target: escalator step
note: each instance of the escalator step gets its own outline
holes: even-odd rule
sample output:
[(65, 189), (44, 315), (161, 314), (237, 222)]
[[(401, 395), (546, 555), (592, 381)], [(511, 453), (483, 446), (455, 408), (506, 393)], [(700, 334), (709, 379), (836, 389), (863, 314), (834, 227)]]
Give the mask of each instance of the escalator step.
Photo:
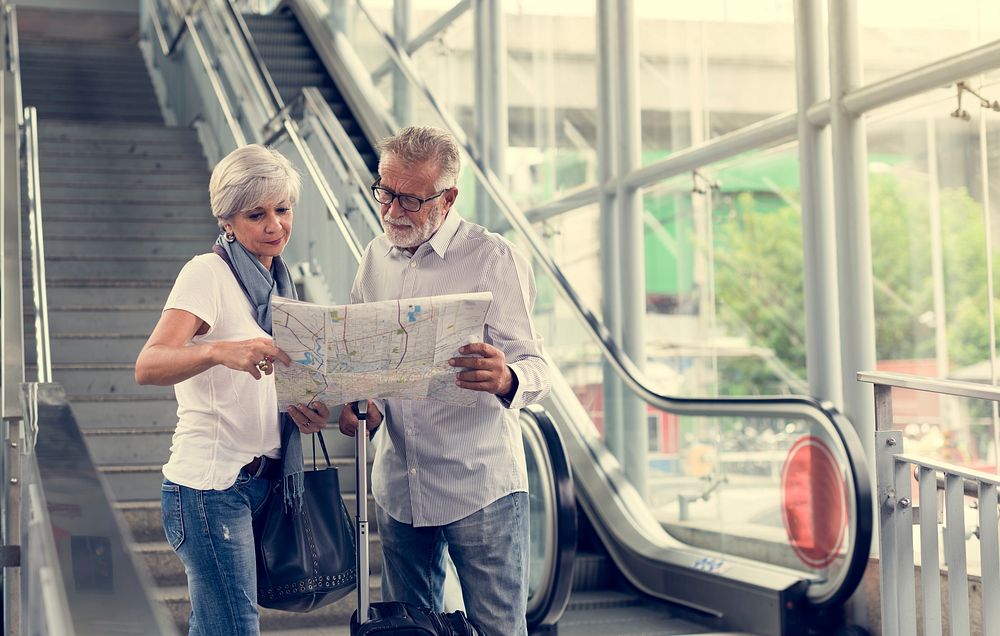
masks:
[(285, 45), (270, 43), (265, 44), (255, 37), (255, 42), (260, 52), (267, 60), (278, 59), (295, 59), (315, 56), (311, 46), (299, 44), (291, 44)]
[(305, 35), (301, 33), (285, 33), (263, 32), (255, 32), (251, 31), (253, 37), (258, 46), (277, 47), (298, 47), (305, 46), (311, 48), (311, 45)]
[(282, 33), (294, 33), (302, 31), (294, 17), (294, 16), (283, 14), (269, 15), (247, 14), (243, 16), (248, 28), (253, 32)]
[(264, 59), (268, 69), (272, 77), (276, 77), (280, 74), (325, 74), (326, 70), (320, 61), (314, 57), (304, 57), (299, 59), (285, 58), (275, 58), (270, 56), (264, 55)]

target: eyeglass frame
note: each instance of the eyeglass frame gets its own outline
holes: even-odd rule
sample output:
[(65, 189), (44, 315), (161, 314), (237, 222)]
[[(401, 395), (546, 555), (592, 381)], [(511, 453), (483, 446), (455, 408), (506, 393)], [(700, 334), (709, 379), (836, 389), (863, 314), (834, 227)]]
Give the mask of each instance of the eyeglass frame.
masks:
[[(435, 194), (425, 198), (421, 198), (411, 194), (398, 193), (380, 185), (381, 181), (381, 176), (370, 186), (374, 198), (380, 205), (391, 206), (394, 201), (399, 201), (401, 209), (409, 213), (416, 213), (420, 211), (424, 203), (440, 197), (451, 189), (452, 187), (445, 188)], [(419, 201), (417, 210), (411, 210), (404, 206), (400, 197), (405, 197)], [(384, 203), (378, 198), (377, 191), (382, 191), (388, 193), (391, 197), (389, 203)]]

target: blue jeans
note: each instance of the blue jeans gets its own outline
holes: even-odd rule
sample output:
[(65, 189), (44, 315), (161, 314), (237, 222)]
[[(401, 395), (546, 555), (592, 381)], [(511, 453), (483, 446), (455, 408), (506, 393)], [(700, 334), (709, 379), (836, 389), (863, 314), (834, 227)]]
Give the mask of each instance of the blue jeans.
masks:
[(259, 616), (257, 606), (256, 567), (252, 518), (260, 509), (273, 482), (269, 479), (252, 476), (242, 469), (234, 485), (225, 490), (199, 490), (179, 485), (165, 479), (161, 489), (161, 506), (166, 537), (184, 565), (187, 576), (191, 607), (189, 630), (190, 636), (255, 636), (259, 634)]
[(442, 611), (445, 570), (444, 549), (446, 545), (457, 570), (468, 616), (483, 629), (486, 636), (525, 636), (527, 632), (525, 617), (528, 587), (529, 523), (527, 493), (517, 492), (503, 497), (470, 516), (446, 525), (415, 528), (391, 518), (380, 506), (375, 509), (383, 549), (382, 594), (385, 600), (406, 602)]

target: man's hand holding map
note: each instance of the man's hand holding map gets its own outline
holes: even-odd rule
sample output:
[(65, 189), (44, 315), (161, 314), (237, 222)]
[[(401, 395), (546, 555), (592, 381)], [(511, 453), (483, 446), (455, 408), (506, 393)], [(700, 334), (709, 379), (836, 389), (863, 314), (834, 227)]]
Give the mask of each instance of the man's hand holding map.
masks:
[(330, 404), (342, 404), (369, 398), (428, 399), (471, 407), (478, 398), (477, 393), (454, 385), (457, 368), (448, 365), (449, 358), (460, 356), (459, 346), (482, 340), (486, 312), (492, 300), (492, 293), (486, 292), (384, 301), (351, 305), (323, 306), (275, 297), (273, 301), (273, 334), (276, 346), (285, 351), (294, 362), (288, 368), (277, 365), (275, 375), (279, 409), (284, 412), (290, 404), (308, 404), (316, 399)]

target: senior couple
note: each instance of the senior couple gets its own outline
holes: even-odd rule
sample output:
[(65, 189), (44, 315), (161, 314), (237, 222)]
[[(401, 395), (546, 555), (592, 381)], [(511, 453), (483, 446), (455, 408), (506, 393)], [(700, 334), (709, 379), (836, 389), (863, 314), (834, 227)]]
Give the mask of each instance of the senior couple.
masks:
[[(380, 205), (384, 233), (368, 244), (351, 292), (352, 303), (466, 292), (493, 292), (481, 342), (464, 346), (453, 360), (457, 386), (480, 393), (472, 409), (428, 401), (390, 399), (369, 401), (367, 430), (385, 429), (377, 438), (372, 483), (383, 553), (382, 597), (442, 610), (445, 546), (456, 565), (468, 614), (490, 636), (525, 635), (529, 540), (527, 474), (516, 410), (542, 399), (549, 390), (548, 369), (531, 319), (536, 287), (529, 262), (506, 239), (460, 217), (454, 207), (461, 156), (453, 136), (435, 127), (408, 127), (380, 143), (379, 175), (371, 190)], [(290, 406), (287, 416), (278, 413), (273, 368), (291, 361), (271, 340), (271, 295), (295, 297), (295, 289), (281, 255), (291, 235), (300, 179), (290, 162), (276, 151), (252, 144), (232, 152), (215, 166), (210, 183), (210, 203), (221, 232), (211, 252), (194, 257), (180, 272), (158, 322), (135, 363), (138, 384), (175, 385), (179, 416), (164, 474), (161, 497), (165, 535), (185, 565), (191, 601), (190, 635), (259, 634), (252, 521), (275, 479), (294, 479), (303, 472), (298, 433), (313, 433), (327, 426), (331, 408), (320, 402)], [(339, 429), (353, 437), (360, 424), (348, 407), (340, 414)]]

